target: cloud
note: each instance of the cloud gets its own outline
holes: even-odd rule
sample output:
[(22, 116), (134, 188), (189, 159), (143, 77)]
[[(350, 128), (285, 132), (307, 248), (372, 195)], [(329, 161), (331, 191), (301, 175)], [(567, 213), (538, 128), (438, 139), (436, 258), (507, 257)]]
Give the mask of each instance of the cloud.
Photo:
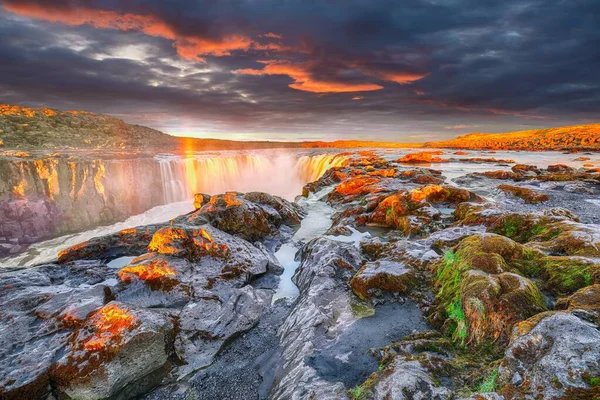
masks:
[(377, 84), (369, 83), (360, 83), (344, 82), (329, 80), (320, 80), (314, 77), (310, 70), (311, 66), (310, 63), (294, 63), (272, 60), (262, 62), (266, 64), (262, 69), (254, 69), (250, 68), (234, 70), (236, 74), (257, 76), (264, 75), (286, 75), (295, 81), (287, 86), (291, 88), (298, 90), (316, 93), (334, 93), (357, 92), (381, 90), (383, 87)]
[[(73, 26), (84, 25), (89, 25), (96, 28), (126, 31), (140, 31), (147, 35), (158, 37), (173, 41), (173, 45), (177, 50), (178, 56), (188, 59), (205, 62), (204, 55), (225, 56), (230, 55), (232, 51), (247, 51), (253, 48), (264, 50), (280, 50), (285, 47), (275, 43), (259, 43), (247, 36), (239, 34), (230, 34), (217, 38), (210, 38), (191, 35), (183, 35), (177, 32), (174, 27), (155, 15), (145, 14), (122, 13), (110, 10), (81, 7), (75, 8), (54, 7), (50, 4), (41, 4), (36, 2), (18, 1), (4, 1), (4, 9), (12, 13), (22, 16), (55, 23), (60, 23)], [(266, 34), (267, 39), (273, 37)]]

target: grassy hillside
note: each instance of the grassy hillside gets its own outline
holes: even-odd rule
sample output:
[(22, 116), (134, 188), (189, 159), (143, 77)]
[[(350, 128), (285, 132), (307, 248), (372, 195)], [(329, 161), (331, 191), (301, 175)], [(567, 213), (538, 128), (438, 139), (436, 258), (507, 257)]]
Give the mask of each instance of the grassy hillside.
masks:
[(541, 151), (544, 150), (570, 150), (574, 149), (587, 150), (600, 150), (600, 124), (589, 124), (543, 129), (491, 134), (485, 133), (474, 133), (458, 137), (451, 140), (426, 143), (426, 147), (480, 149)]

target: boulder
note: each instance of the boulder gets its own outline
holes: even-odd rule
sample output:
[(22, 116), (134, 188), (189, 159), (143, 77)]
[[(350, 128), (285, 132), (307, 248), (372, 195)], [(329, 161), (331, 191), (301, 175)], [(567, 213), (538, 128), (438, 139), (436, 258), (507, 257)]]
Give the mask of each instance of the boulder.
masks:
[(381, 291), (405, 294), (414, 286), (415, 273), (403, 263), (385, 260), (377, 260), (379, 261), (368, 262), (363, 265), (352, 279), (350, 284), (354, 293), (363, 299), (371, 297)]
[(127, 385), (158, 369), (166, 363), (173, 340), (173, 324), (170, 319), (161, 314), (149, 310), (137, 308), (117, 302), (110, 302), (92, 314), (85, 322), (83, 326), (75, 331), (69, 340), (69, 345), (64, 354), (51, 369), (51, 376), (58, 391), (71, 398), (102, 399), (115, 395)]
[(383, 370), (373, 375), (370, 380), (376, 381), (370, 383), (372, 387), (364, 389), (371, 392), (366, 396), (367, 399), (380, 400), (391, 399), (406, 400), (417, 399), (448, 400), (453, 398), (453, 394), (448, 388), (441, 386), (432, 373), (418, 361), (409, 356), (398, 356)]
[(171, 224), (177, 225), (182, 224), (201, 225), (207, 221), (213, 226), (223, 231), (250, 241), (260, 240), (277, 234), (280, 225), (296, 225), (300, 223), (301, 215), (295, 205), (281, 198), (264, 193), (253, 192), (245, 195), (234, 192), (229, 192), (224, 194), (213, 196), (193, 213), (174, 219)]
[(516, 186), (512, 185), (499, 185), (497, 188), (504, 192), (509, 193), (524, 200), (527, 203), (532, 204), (536, 204), (550, 200), (550, 196), (547, 194), (523, 187)]
[(175, 343), (176, 354), (187, 364), (180, 368), (180, 375), (184, 376), (211, 364), (223, 345), (238, 335), (252, 328), (258, 323), (259, 319), (269, 306), (271, 301), (272, 291), (260, 289), (254, 289), (248, 285), (238, 289), (234, 289), (219, 296), (198, 299), (186, 305), (179, 316), (180, 324)]
[(471, 236), (461, 241), (457, 247), (435, 265), (435, 287), (437, 291), (430, 317), (431, 322), (449, 334), (457, 342), (475, 347), (479, 345), (497, 342), (501, 344), (507, 341), (512, 326), (521, 321), (546, 309), (545, 299), (535, 283), (524, 277), (511, 271), (533, 271), (544, 257), (542, 253), (525, 247), (507, 238), (498, 235), (485, 234)]
[(600, 331), (597, 325), (581, 319), (571, 313), (563, 312), (542, 314), (522, 323), (517, 326), (499, 369), (498, 385), (501, 393), (507, 398), (542, 399), (565, 399), (569, 398), (588, 399), (598, 398), (600, 391), (599, 381), (600, 375)]
[(144, 253), (154, 233), (158, 230), (158, 226), (148, 226), (125, 229), (117, 233), (93, 238), (89, 240), (70, 247), (59, 252), (58, 257), (59, 263), (64, 263), (76, 260), (99, 260), (109, 260), (123, 256), (140, 255)]
[(341, 326), (346, 327), (361, 317), (356, 316), (351, 307), (351, 294), (347, 288), (347, 284), (362, 263), (358, 250), (353, 244), (341, 243), (322, 237), (309, 241), (303, 250), (301, 263), (292, 279), (301, 291), (293, 309), (280, 328), (278, 333), (281, 340), (280, 366), (275, 377), (275, 381), (270, 393), (270, 398), (277, 400), (311, 398), (327, 400), (347, 399), (345, 385), (341, 382), (324, 379), (308, 360), (319, 350), (329, 346), (334, 338), (342, 334)]
[(148, 253), (134, 259), (131, 263), (120, 270), (117, 275), (122, 285), (114, 290), (116, 299), (122, 302), (144, 307), (183, 307), (190, 299), (193, 290), (186, 282), (192, 274), (192, 266), (188, 260), (154, 253)]

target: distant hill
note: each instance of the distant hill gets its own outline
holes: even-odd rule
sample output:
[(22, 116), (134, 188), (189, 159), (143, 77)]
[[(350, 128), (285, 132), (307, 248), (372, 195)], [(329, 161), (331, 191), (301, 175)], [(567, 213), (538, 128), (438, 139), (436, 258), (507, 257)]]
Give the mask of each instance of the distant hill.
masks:
[(387, 142), (353, 141), (318, 142), (237, 141), (213, 139), (203, 139), (176, 137), (144, 126), (128, 124), (119, 119), (106, 115), (82, 111), (63, 111), (45, 108), (30, 108), (17, 105), (0, 104), (0, 145), (7, 149), (29, 150), (46, 149), (50, 150), (69, 149), (125, 149), (169, 151), (186, 150), (198, 151), (207, 150), (288, 148), (356, 148), (379, 147), (419, 147), (419, 144), (406, 144)]
[(589, 124), (587, 125), (580, 125), (502, 133), (473, 133), (450, 140), (426, 143), (426, 147), (473, 149), (516, 150), (538, 151), (549, 150), (600, 150), (600, 124)]
[(81, 111), (63, 111), (45, 108), (30, 108), (17, 105), (0, 104), (0, 146), (6, 149), (27, 150), (93, 149), (97, 150), (134, 149), (138, 151), (223, 150), (281, 148), (414, 148), (420, 147), (522, 150), (536, 151), (545, 150), (600, 150), (600, 124), (594, 124), (504, 133), (473, 133), (449, 140), (422, 144), (347, 140), (328, 142), (321, 141), (301, 142), (250, 141), (186, 138), (173, 136), (144, 126), (128, 124), (121, 120), (107, 115)]

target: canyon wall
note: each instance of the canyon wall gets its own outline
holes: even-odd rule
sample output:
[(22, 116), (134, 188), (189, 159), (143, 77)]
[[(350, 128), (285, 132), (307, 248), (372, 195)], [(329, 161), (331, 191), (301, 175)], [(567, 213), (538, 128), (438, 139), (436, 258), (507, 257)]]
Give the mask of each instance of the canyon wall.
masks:
[(39, 158), (29, 157), (0, 157), (0, 256), (16, 254), (31, 244), (44, 239), (81, 231), (121, 221), (130, 216), (142, 213), (156, 206), (181, 201), (189, 201), (197, 191), (213, 194), (228, 191), (265, 191), (290, 199), (301, 193), (301, 188), (305, 183), (317, 179), (328, 169), (342, 164), (346, 158), (341, 155), (329, 154), (303, 155), (292, 153), (276, 154), (264, 154), (242, 153), (225, 155), (215, 154), (185, 157), (170, 155), (124, 159), (101, 159), (82, 156), (72, 157), (51, 155)]

